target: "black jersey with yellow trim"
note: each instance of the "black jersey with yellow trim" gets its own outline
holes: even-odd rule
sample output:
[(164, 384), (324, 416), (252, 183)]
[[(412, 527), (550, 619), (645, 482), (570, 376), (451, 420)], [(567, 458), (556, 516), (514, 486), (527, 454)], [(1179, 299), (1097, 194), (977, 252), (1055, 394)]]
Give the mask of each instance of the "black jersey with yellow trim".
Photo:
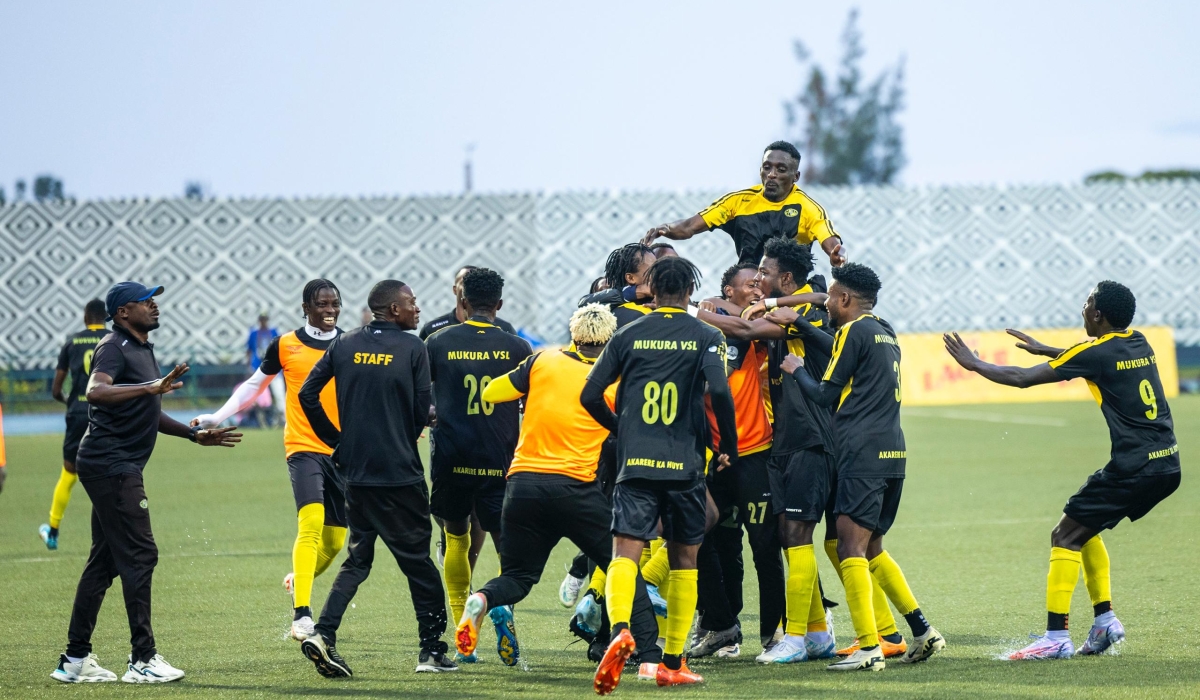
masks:
[(761, 259), (766, 241), (774, 237), (792, 238), (802, 245), (809, 245), (815, 241), (819, 243), (831, 237), (840, 237), (833, 227), (824, 209), (795, 185), (789, 195), (777, 203), (764, 197), (762, 184), (752, 187), (727, 194), (699, 213), (710, 231), (717, 227), (730, 235), (734, 242), (740, 263), (758, 263)]
[(1171, 412), (1160, 379), (1155, 352), (1142, 333), (1133, 329), (1109, 333), (1067, 349), (1048, 363), (1060, 379), (1084, 378), (1099, 404), (1109, 430), (1111, 443), (1111, 460), (1106, 470), (1122, 475), (1145, 475), (1168, 474), (1181, 471)]
[(431, 434), (431, 468), (435, 471), (450, 468), (463, 475), (498, 476), (506, 474), (519, 438), (520, 402), (489, 403), (483, 401), (481, 395), (492, 379), (500, 377), (517, 368), (533, 352), (528, 342), (477, 316), (435, 332), (426, 340), (437, 420)]
[(905, 476), (906, 446), (900, 418), (901, 396), (901, 352), (896, 333), (886, 321), (874, 315), (864, 314), (839, 328), (835, 334), (831, 357), (821, 380), (842, 388), (834, 413), (832, 425), (839, 476), (892, 478)]
[(70, 391), (66, 396), (67, 414), (87, 414), (88, 404), (86, 397), (86, 390), (90, 374), (93, 355), (98, 344), (110, 331), (102, 324), (90, 326), (68, 337), (59, 354), (56, 369), (67, 372), (70, 380)]
[[(770, 384), (774, 423), (774, 438), (772, 454), (781, 455), (800, 450), (821, 448), (830, 453), (834, 451), (829, 409), (815, 404), (806, 397), (796, 382), (784, 380), (781, 364), (789, 353), (805, 359), (804, 369), (819, 382), (831, 356), (816, 347), (807, 347), (799, 333), (793, 326), (788, 326), (786, 338), (769, 341), (768, 348)], [(803, 304), (792, 308), (813, 326), (824, 328), (828, 323), (828, 315), (823, 307), (811, 304)], [(814, 291), (809, 284), (797, 290), (794, 294), (805, 294)]]
[(616, 397), (618, 482), (636, 478), (675, 481), (695, 480), (703, 474), (705, 465), (704, 452), (709, 440), (704, 399), (704, 368), (709, 365), (718, 366), (724, 373), (727, 349), (723, 335), (715, 328), (692, 317), (682, 308), (664, 307), (647, 314), (616, 331), (589, 374), (588, 380), (606, 387), (620, 379)]

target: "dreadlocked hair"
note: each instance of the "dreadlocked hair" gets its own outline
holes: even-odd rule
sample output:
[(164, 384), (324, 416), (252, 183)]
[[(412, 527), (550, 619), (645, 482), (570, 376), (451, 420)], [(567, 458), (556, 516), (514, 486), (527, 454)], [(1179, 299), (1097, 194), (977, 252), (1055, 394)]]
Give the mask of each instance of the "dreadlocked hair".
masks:
[(606, 305), (598, 303), (591, 303), (575, 311), (569, 320), (569, 328), (572, 339), (577, 345), (587, 345), (596, 346), (606, 344), (611, 338), (616, 329), (617, 323), (616, 317)]
[(879, 277), (871, 268), (861, 264), (851, 262), (832, 269), (832, 274), (835, 281), (851, 290), (853, 294), (873, 305), (877, 302), (878, 293), (882, 286)]
[(650, 248), (640, 243), (630, 243), (611, 252), (605, 263), (605, 276), (610, 288), (620, 291), (626, 286), (625, 275), (636, 273), (638, 268), (646, 254), (654, 255)]
[(722, 299), (728, 299), (724, 289), (731, 285), (735, 276), (742, 271), (747, 270), (757, 271), (758, 267), (755, 263), (743, 262), (730, 267), (723, 273), (720, 284), (720, 293)]
[(650, 268), (648, 272), (648, 282), (652, 293), (656, 296), (661, 295), (675, 297), (688, 294), (689, 290), (693, 290), (699, 286), (701, 279), (701, 274), (698, 268), (690, 261), (681, 257), (673, 256), (659, 259)]
[(302, 298), (304, 304), (311, 306), (315, 303), (315, 299), (318, 293), (324, 289), (332, 289), (338, 296), (340, 301), (340, 291), (332, 281), (323, 278), (319, 278), (310, 281), (304, 286)]
[(1096, 308), (1107, 321), (1116, 329), (1125, 329), (1132, 323), (1136, 310), (1136, 300), (1131, 290), (1122, 284), (1108, 279), (1097, 284), (1094, 298)]

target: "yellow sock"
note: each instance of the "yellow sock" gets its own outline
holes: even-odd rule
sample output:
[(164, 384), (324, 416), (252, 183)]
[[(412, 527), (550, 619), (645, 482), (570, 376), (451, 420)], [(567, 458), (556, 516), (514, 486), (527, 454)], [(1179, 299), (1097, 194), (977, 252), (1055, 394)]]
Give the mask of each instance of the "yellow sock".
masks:
[(319, 547), (325, 515), (323, 503), (314, 503), (303, 506), (298, 513), (298, 530), (292, 553), (293, 575), (293, 595), (295, 608), (310, 606), (313, 581), (317, 564)]
[(888, 599), (877, 578), (873, 574), (871, 578), (873, 607), (876, 623), (877, 631), (880, 636), (888, 636), (894, 634), (898, 631), (895, 619), (888, 604)]
[(1110, 560), (1105, 546), (1100, 535), (1096, 535), (1083, 545), (1081, 552), (1082, 567), (1085, 584), (1088, 590), (1090, 599), (1093, 606), (1112, 601), (1110, 573)]
[(636, 580), (638, 571), (636, 561), (623, 557), (614, 557), (611, 561), (607, 571), (605, 590), (605, 603), (611, 624), (615, 625), (619, 623), (629, 624), (636, 587)]
[[(898, 631), (895, 619), (888, 605), (887, 597), (876, 578), (872, 575), (871, 579), (873, 607), (879, 636), (890, 636)], [(825, 540), (824, 545), (827, 557), (832, 562), (840, 580), (842, 576), (839, 558), (837, 552), (837, 539)]]
[(862, 557), (852, 557), (841, 561), (840, 567), (846, 591), (847, 604), (860, 646), (864, 648), (879, 645), (878, 636), (874, 614), (871, 590), (871, 576), (867, 560)]
[(901, 569), (888, 552), (884, 551), (869, 562), (869, 569), (872, 575), (892, 603), (903, 616), (916, 610), (919, 606), (907, 582)]
[(806, 632), (813, 588), (815, 584), (817, 571), (813, 545), (812, 544), (788, 548), (786, 553), (789, 570), (785, 588), (787, 622), (785, 630), (786, 634), (794, 636), (802, 636)]
[(667, 547), (659, 547), (644, 565), (640, 567), (641, 573), (647, 584), (657, 586), (661, 589), (664, 585), (668, 585), (668, 579), (670, 570)]
[(698, 596), (697, 584), (698, 572), (695, 568), (684, 570), (672, 570), (669, 575), (669, 590), (667, 598), (669, 615), (666, 628), (664, 654), (682, 655), (687, 635), (691, 627), (696, 608)]
[(593, 593), (593, 597), (598, 599), (603, 597), (605, 592), (606, 572), (597, 566), (590, 577), (589, 588)]
[(345, 527), (331, 526), (323, 526), (317, 557), (316, 566), (314, 570), (314, 577), (321, 575), (329, 566), (344, 547), (347, 531)]
[(54, 490), (49, 516), (49, 524), (51, 528), (58, 528), (70, 501), (72, 488), (77, 480), (77, 475), (70, 472), (64, 467), (61, 471), (58, 481)]
[(825, 611), (819, 583), (819, 577), (818, 575), (817, 582), (812, 588), (812, 594), (810, 597), (810, 602), (807, 625), (807, 633), (827, 632), (828, 628), (825, 617)]
[(454, 535), (447, 531), (445, 534), (446, 540), (443, 568), (449, 606), (450, 619), (455, 625), (461, 618), (470, 587), (471, 579), (471, 570), (469, 554), (471, 540), (470, 534)]
[(1050, 557), (1050, 564), (1047, 582), (1047, 612), (1058, 614), (1069, 614), (1072, 595), (1078, 579), (1081, 566), (1082, 553), (1064, 548), (1052, 547)]

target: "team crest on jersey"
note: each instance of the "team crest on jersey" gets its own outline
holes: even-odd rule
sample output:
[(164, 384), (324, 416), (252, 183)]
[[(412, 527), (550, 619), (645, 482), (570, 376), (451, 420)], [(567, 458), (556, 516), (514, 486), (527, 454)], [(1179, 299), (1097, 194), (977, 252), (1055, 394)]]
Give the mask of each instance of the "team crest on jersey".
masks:
[(726, 355), (728, 360), (736, 360), (739, 355), (739, 351), (737, 347), (731, 345), (727, 347)]
[(142, 499), (139, 504), (140, 508), (144, 509), (148, 509), (148, 503), (147, 499)]
[(799, 213), (798, 209), (790, 207), (783, 210), (784, 215), (789, 218), (798, 217)]

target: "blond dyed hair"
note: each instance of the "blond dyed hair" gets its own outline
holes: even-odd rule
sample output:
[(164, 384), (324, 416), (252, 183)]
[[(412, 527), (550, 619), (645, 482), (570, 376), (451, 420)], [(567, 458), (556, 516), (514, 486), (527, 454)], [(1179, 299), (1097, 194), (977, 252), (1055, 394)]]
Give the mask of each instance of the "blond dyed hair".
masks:
[(617, 327), (617, 320), (615, 316), (607, 306), (599, 303), (591, 303), (575, 311), (569, 320), (569, 327), (572, 339), (578, 345), (602, 345), (607, 343), (611, 338)]

